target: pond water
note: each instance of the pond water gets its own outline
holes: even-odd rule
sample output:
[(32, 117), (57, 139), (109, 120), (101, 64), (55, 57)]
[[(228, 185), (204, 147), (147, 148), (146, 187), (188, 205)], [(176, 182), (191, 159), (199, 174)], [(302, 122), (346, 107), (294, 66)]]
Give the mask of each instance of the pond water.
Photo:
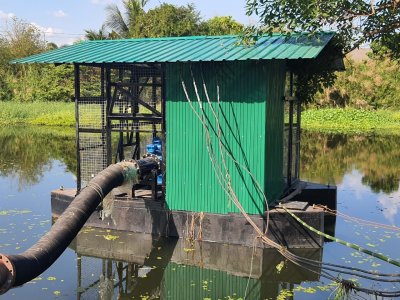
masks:
[[(273, 251), (223, 245), (197, 244), (186, 245), (185, 241), (155, 239), (148, 236), (89, 228), (85, 228), (55, 264), (38, 278), (1, 296), (1, 299), (175, 299), (238, 299), (246, 297), (250, 299), (329, 299), (336, 287), (330, 281), (287, 263), (281, 264), (282, 258)], [(303, 132), (302, 138), (301, 179), (338, 186), (338, 210), (346, 215), (388, 225), (384, 227), (368, 225), (339, 216), (336, 221), (335, 233), (337, 237), (356, 243), (373, 251), (381, 252), (394, 259), (400, 260), (400, 232), (396, 226), (400, 226), (400, 136), (367, 136)], [(0, 129), (0, 253), (19, 253), (28, 248), (51, 227), (52, 220), (50, 198), (50, 191), (61, 186), (74, 188), (76, 167), (74, 131), (44, 128), (9, 127)], [(398, 268), (335, 243), (326, 243), (322, 250), (299, 251), (299, 255), (334, 263), (391, 273), (399, 273)], [(392, 290), (400, 290), (400, 284), (375, 284), (373, 288)], [(371, 287), (371, 283), (360, 281), (361, 284)]]

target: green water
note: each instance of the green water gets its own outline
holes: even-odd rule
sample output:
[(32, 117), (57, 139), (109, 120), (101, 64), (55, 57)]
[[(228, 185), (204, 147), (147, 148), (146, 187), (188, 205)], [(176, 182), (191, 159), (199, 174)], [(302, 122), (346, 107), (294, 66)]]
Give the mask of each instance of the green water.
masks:
[[(245, 296), (250, 299), (328, 299), (336, 287), (329, 281), (317, 275), (284, 262), (280, 256), (273, 251), (213, 244), (189, 244), (184, 241), (155, 239), (148, 236), (129, 233), (108, 231), (104, 229), (85, 228), (55, 264), (37, 279), (20, 287), (11, 290), (0, 299), (239, 299)], [(75, 143), (73, 130), (17, 127), (0, 128), (0, 253), (19, 253), (28, 248), (51, 227), (52, 220), (50, 198), (50, 190), (62, 187), (75, 187)], [(303, 180), (338, 185), (338, 209), (348, 215), (390, 225), (400, 226), (400, 148), (400, 137), (392, 136), (329, 135), (304, 132), (302, 138), (302, 153), (301, 176)], [(399, 260), (400, 231), (362, 225), (339, 217), (336, 222), (335, 233), (337, 237), (351, 241)], [(326, 243), (322, 250), (300, 250), (299, 255), (319, 260), (391, 273), (400, 272), (397, 268), (335, 243)], [(374, 288), (400, 290), (400, 284), (375, 284)], [(371, 282), (361, 281), (363, 285), (371, 287)]]

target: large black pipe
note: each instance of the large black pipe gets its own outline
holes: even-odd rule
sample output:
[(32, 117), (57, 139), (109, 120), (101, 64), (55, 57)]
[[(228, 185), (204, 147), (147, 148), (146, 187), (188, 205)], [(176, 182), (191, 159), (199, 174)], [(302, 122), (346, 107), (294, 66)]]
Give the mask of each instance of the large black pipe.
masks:
[(51, 228), (36, 244), (21, 254), (15, 255), (6, 255), (0, 254), (0, 294), (4, 293), (12, 287), (21, 285), (35, 278), (42, 273), (53, 264), (69, 245), (78, 233), (93, 212), (105, 196), (114, 188), (121, 185), (127, 180), (132, 179), (136, 174), (136, 164), (129, 162), (122, 162), (122, 163), (111, 165), (94, 177), (83, 190), (75, 198), (68, 207)]

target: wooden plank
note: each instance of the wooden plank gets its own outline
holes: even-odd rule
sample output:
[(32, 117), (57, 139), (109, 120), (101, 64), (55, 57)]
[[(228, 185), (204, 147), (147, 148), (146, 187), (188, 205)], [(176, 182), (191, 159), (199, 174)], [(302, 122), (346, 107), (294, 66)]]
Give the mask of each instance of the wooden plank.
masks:
[(297, 201), (288, 201), (290, 202), (286, 202), (281, 205), (282, 204), (280, 204), (276, 207), (281, 208), (283, 204), (287, 209), (294, 210), (305, 210), (307, 208), (308, 204), (307, 202)]

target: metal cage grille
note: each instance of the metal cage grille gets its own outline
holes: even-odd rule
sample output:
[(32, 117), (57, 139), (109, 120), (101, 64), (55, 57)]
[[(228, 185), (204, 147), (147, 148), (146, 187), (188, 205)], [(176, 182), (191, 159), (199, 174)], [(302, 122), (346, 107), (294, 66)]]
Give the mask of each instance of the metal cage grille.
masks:
[(86, 186), (89, 181), (97, 174), (108, 166), (108, 162), (106, 146), (106, 139), (104, 134), (99, 133), (83, 132), (79, 134), (79, 157), (81, 168), (81, 182), (82, 186)]
[(301, 101), (295, 96), (295, 86), (293, 73), (289, 72), (287, 75), (286, 81), (285, 94), (284, 112), (285, 116), (284, 118), (283, 147), (283, 169), (284, 173), (283, 175), (286, 185), (286, 189), (292, 188), (290, 187), (299, 180), (300, 176), (299, 172), (300, 160), (300, 139), (301, 131), (300, 127), (301, 119)]
[(163, 71), (161, 64), (96, 64), (94, 65), (75, 65), (75, 83), (78, 171), (77, 186), (78, 190), (85, 186), (92, 177), (112, 163), (126, 159), (139, 159), (143, 142), (141, 138), (141, 133), (152, 133), (153, 137), (158, 135), (164, 137), (163, 120)]

